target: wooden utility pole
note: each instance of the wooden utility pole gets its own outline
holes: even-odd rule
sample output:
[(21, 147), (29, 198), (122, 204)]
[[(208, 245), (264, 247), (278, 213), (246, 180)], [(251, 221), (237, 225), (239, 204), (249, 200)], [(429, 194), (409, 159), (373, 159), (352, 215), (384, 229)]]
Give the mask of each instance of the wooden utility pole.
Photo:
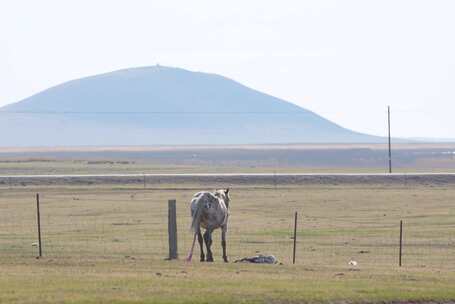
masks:
[(389, 173), (392, 173), (392, 160), (391, 143), (391, 125), (390, 110), (390, 106), (388, 106), (388, 151), (389, 169)]

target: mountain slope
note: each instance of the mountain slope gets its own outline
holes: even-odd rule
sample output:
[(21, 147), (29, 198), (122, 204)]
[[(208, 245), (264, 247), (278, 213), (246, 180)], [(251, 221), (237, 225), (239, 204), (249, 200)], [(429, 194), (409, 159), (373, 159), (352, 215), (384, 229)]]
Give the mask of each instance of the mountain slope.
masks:
[(155, 66), (152, 67), (128, 69), (71, 81), (49, 89), (16, 103), (0, 108), (2, 119), (0, 123), (2, 139), (0, 145), (4, 146), (51, 145), (139, 145), (162, 144), (241, 144), (266, 143), (321, 142), (375, 142), (381, 139), (345, 129), (311, 112), (286, 101), (253, 90), (227, 78), (217, 75), (188, 71), (183, 69)]

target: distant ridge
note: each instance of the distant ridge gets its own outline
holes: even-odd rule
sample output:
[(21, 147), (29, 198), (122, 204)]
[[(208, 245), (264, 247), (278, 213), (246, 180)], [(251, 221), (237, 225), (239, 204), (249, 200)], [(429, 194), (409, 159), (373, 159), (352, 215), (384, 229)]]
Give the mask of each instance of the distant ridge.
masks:
[(306, 143), (366, 143), (383, 142), (382, 138), (354, 132), (337, 125), (312, 112), (284, 100), (251, 89), (239, 83), (219, 75), (188, 71), (183, 69), (160, 66), (126, 69), (70, 81), (46, 90), (16, 103), (0, 108), (1, 146), (69, 146), (92, 145), (146, 145), (229, 144)]

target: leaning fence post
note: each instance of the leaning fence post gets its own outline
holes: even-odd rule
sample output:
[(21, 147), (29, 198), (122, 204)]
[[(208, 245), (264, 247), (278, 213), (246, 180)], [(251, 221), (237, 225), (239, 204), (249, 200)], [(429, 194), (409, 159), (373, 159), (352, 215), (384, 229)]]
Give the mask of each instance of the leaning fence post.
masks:
[(178, 258), (177, 236), (177, 231), (176, 210), (176, 200), (169, 200), (168, 203), (168, 226), (169, 248), (169, 260)]
[(295, 212), (294, 225), (293, 245), (293, 264), (295, 264), (296, 258), (296, 249), (297, 231), (297, 216), (298, 216), (297, 212)]
[(403, 222), (404, 221), (400, 220), (400, 232), (399, 249), (399, 267), (403, 266), (402, 265), (402, 253), (403, 237)]
[(37, 222), (38, 236), (38, 240), (39, 254), (38, 258), (42, 257), (42, 249), (41, 232), (40, 215), (40, 204), (39, 195), (37, 192), (36, 196), (37, 212)]

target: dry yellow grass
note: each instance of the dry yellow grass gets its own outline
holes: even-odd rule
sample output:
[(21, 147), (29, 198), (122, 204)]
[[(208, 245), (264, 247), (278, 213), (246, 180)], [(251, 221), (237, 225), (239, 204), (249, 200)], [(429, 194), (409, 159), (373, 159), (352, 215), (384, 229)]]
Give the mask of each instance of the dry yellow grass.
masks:
[[(177, 198), (180, 255), (184, 256), (190, 244), (188, 202), (196, 189), (203, 189), (205, 185), (185, 185), (186, 189), (176, 190), (99, 187), (48, 187), (41, 193), (44, 259), (35, 259), (37, 248), (31, 245), (36, 241), (35, 189), (29, 187), (2, 189), (0, 195), (0, 303), (67, 303), (172, 303), (195, 302), (209, 303), (266, 302), (331, 302), (335, 301), (362, 302), (420, 300), (455, 300), (455, 212), (453, 206), (454, 188), (438, 186), (383, 186), (379, 185), (311, 186), (268, 188), (234, 188), (228, 240), (229, 260), (259, 253), (275, 254), (284, 265), (248, 265), (232, 263), (222, 264), (218, 231), (214, 236), (215, 264), (200, 263), (196, 260), (190, 264), (181, 261), (164, 261), (167, 254), (167, 199)], [(401, 218), (405, 224), (404, 268), (397, 268), (398, 223)], [(297, 265), (291, 265), (293, 211), (299, 211)], [(353, 258), (359, 266), (352, 269), (347, 262)], [(180, 185), (162, 185), (168, 189), (175, 189)]]

